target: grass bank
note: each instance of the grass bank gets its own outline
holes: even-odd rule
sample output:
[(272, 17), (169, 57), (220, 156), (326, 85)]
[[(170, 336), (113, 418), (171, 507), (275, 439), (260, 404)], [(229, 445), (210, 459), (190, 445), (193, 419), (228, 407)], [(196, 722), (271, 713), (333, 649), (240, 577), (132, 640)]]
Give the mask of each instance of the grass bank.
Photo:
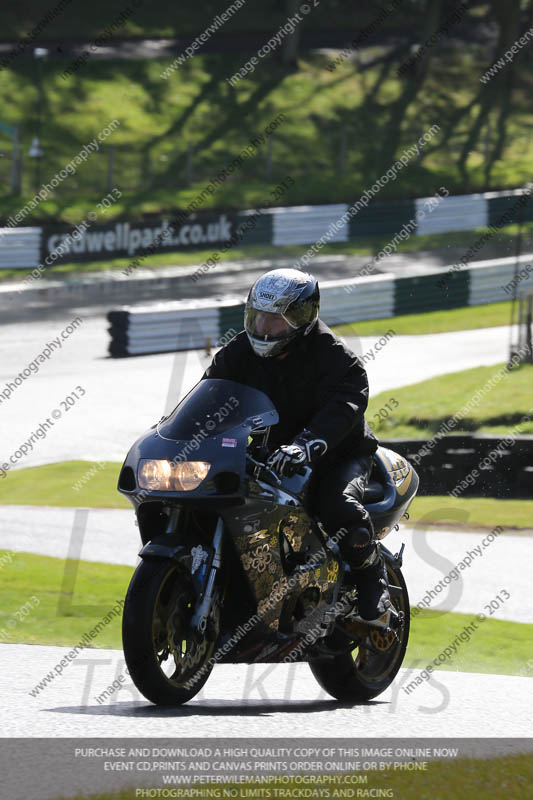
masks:
[(113, 462), (68, 461), (11, 471), (0, 484), (0, 504), (72, 507), (111, 508), (131, 508), (131, 504), (116, 490), (121, 464)]
[(502, 302), (476, 306), (470, 306), (447, 310), (405, 315), (381, 319), (360, 321), (334, 327), (335, 332), (342, 336), (380, 336), (392, 329), (398, 335), (414, 335), (433, 334), (464, 330), (470, 330), (509, 325), (511, 315), (511, 302)]
[[(396, 389), (388, 390), (372, 397), (367, 414), (368, 420), (393, 397), (398, 405), (376, 429), (379, 438), (413, 438), (430, 439), (472, 399), (476, 398), (464, 417), (458, 420), (453, 432), (489, 433), (494, 435), (519, 434), (533, 434), (533, 419), (523, 421), (524, 416), (533, 417), (533, 365), (524, 364), (520, 368), (502, 373), (505, 364), (495, 364), (443, 375)], [(483, 397), (477, 393), (483, 389)], [(493, 378), (499, 374), (501, 378)]]
[[(114, 119), (121, 124), (91, 157), (39, 204), (31, 222), (46, 219), (80, 222), (108, 192), (108, 146), (115, 148), (114, 183), (123, 193), (111, 212), (132, 218), (186, 207), (208, 182), (282, 112), (287, 117), (274, 136), (269, 176), (264, 144), (204, 203), (203, 208), (250, 208), (268, 203), (270, 189), (289, 174), (295, 182), (283, 197), (283, 204), (353, 202), (389, 168), (400, 154), (437, 123), (441, 130), (393, 181), (379, 191), (379, 201), (431, 195), (442, 185), (452, 194), (520, 186), (533, 169), (533, 154), (527, 144), (532, 121), (530, 76), (527, 66), (516, 65), (512, 112), (505, 121), (505, 158), (496, 159), (487, 173), (487, 146), (496, 142), (492, 129), (471, 148), (464, 173), (459, 167), (459, 157), (474, 120), (454, 112), (478, 101), (479, 77), (490, 63), (486, 48), (472, 43), (468, 48), (447, 48), (446, 57), (433, 59), (425, 79), (410, 93), (396, 73), (406, 53), (373, 46), (365, 69), (358, 69), (349, 58), (333, 72), (327, 69), (331, 56), (317, 51), (303, 53), (296, 69), (265, 58), (254, 71), (231, 88), (226, 80), (244, 65), (245, 53), (200, 54), (188, 60), (166, 80), (161, 77), (171, 59), (107, 60), (92, 58), (72, 75), (63, 76), (69, 60), (51, 54), (41, 67), (45, 112), (40, 140), (43, 150), (41, 177), (47, 183)], [(27, 121), (33, 119), (39, 94), (33, 60), (20, 57), (0, 73), (0, 101), (3, 123), (22, 126), (21, 149), (27, 154), (34, 131)], [(8, 168), (1, 168), (5, 188), (0, 197), (0, 213), (6, 217), (18, 211), (35, 193), (34, 174), (25, 162), (22, 197), (10, 197)], [(0, 133), (1, 149), (10, 150), (9, 135)], [(346, 142), (342, 168), (338, 163)]]
[[(68, 646), (75, 645), (124, 598), (133, 571), (130, 567), (82, 561), (78, 562), (26, 553), (0, 552), (2, 563), (3, 603), (0, 612), (0, 635), (2, 642)], [(515, 675), (524, 674), (524, 669), (531, 657), (531, 625), (488, 618), (470, 640), (459, 648), (456, 657), (443, 663), (442, 669)], [(413, 619), (411, 635), (404, 666), (422, 669), (435, 658), (463, 629), (473, 615), (421, 610)], [(92, 641), (91, 647), (121, 649), (120, 615), (112, 618)]]
[(511, 529), (513, 533), (523, 530), (533, 530), (533, 500), (519, 500), (476, 497), (468, 498), (457, 498), (446, 495), (417, 496), (409, 509), (410, 517), (408, 525), (418, 527), (435, 526), (462, 529), (491, 529), (498, 525), (506, 530)]
[[(322, 797), (354, 797), (357, 791), (375, 793), (358, 795), (369, 797), (389, 796), (402, 800), (457, 800), (461, 798), (473, 798), (487, 800), (524, 800), (528, 797), (533, 780), (533, 760), (530, 753), (486, 759), (461, 758), (442, 761), (429, 761), (427, 770), (415, 772), (389, 771), (384, 772), (370, 771), (357, 773), (368, 780), (361, 789), (354, 788), (353, 780), (343, 781), (340, 774), (338, 783), (325, 785), (330, 787)], [(265, 796), (292, 798), (302, 798), (302, 782), (295, 780), (273, 781), (257, 783), (252, 782), (239, 783), (239, 797)], [(92, 795), (79, 795), (71, 800), (133, 800), (138, 796), (135, 789)], [(185, 788), (181, 797), (195, 798), (203, 787), (223, 791), (223, 784), (204, 784), (191, 788), (190, 795)], [(310, 782), (306, 787), (310, 792), (318, 792), (309, 796), (319, 797), (320, 785), (318, 781), (314, 784)], [(380, 790), (387, 795), (379, 795)]]
[[(131, 567), (81, 561), (75, 561), (31, 554), (0, 551), (4, 565), (2, 569), (2, 608), (0, 612), (0, 634), (2, 642), (67, 646), (78, 644), (86, 633), (109, 613), (124, 598), (133, 571)], [(112, 617), (90, 645), (99, 648), (121, 648), (121, 613)]]

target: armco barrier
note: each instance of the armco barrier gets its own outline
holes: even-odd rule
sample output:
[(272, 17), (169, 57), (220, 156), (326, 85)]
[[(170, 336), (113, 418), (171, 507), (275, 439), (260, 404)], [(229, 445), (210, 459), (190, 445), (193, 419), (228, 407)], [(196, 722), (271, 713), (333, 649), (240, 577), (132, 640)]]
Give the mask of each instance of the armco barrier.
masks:
[(394, 315), (395, 278), (390, 274), (380, 274), (382, 275), (364, 277), (348, 281), (342, 280), (320, 282), (321, 299), (320, 316), (330, 326), (361, 320), (389, 317)]
[(470, 304), (470, 272), (467, 268), (460, 271), (451, 273), (447, 276), (445, 289), (440, 288), (439, 283), (443, 278), (442, 272), (426, 275), (421, 275), (398, 278), (395, 282), (395, 296), (394, 315), (400, 315), (441, 310), (462, 307)]
[[(372, 203), (366, 208), (362, 209), (349, 220), (349, 239), (360, 237), (382, 236), (392, 238), (394, 234), (400, 231), (404, 225), (416, 219), (416, 200), (411, 200), (382, 203)], [(427, 198), (421, 198), (422, 203)], [(417, 235), (415, 230), (413, 235)]]
[[(244, 304), (239, 300), (227, 298), (217, 304), (212, 301), (178, 301), (155, 305), (125, 308), (108, 312), (110, 339), (109, 354), (118, 357), (203, 348), (208, 343), (215, 348), (222, 339), (227, 342), (228, 332), (234, 331), (229, 338), (243, 328), (243, 316)], [(358, 319), (368, 319), (393, 316), (395, 279), (390, 275), (380, 275), (348, 281), (330, 281), (321, 284), (321, 318), (329, 325), (341, 324)], [(346, 288), (354, 288), (353, 292), (347, 293)]]
[(533, 202), (530, 197), (527, 203), (517, 208), (517, 202), (524, 191), (517, 189), (500, 192), (490, 192), (483, 195), (486, 201), (488, 210), (488, 225), (493, 226), (499, 226), (503, 217), (508, 213), (512, 213), (516, 222), (522, 221), (529, 222), (533, 221)]
[[(371, 202), (342, 224), (338, 222), (351, 207), (347, 204), (272, 208), (234, 212), (199, 212), (180, 222), (171, 236), (166, 237), (157, 251), (170, 253), (197, 248), (216, 251), (233, 236), (250, 215), (257, 214), (253, 226), (245, 230), (242, 240), (243, 245), (257, 244), (262, 245), (312, 244), (321, 240), (325, 242), (343, 242), (359, 237), (383, 236), (391, 238), (413, 219), (417, 223), (412, 228), (412, 235), (470, 230), (495, 226), (494, 231), (513, 222), (533, 220), (533, 200), (531, 195), (520, 205), (520, 195), (524, 195), (524, 189), (446, 197), (429, 213), (424, 209), (429, 197), (392, 202)], [(121, 256), (131, 257), (132, 261), (143, 258), (145, 249), (153, 244), (157, 231), (169, 226), (169, 219), (120, 221), (104, 225), (91, 225), (72, 241), (72, 252), (57, 250), (54, 262), (107, 260)], [(41, 228), (0, 228), (0, 267), (26, 268), (38, 266), (50, 253), (50, 248), (57, 247), (62, 238), (75, 230), (66, 226), (48, 225)], [(338, 229), (331, 228), (331, 237), (327, 230), (336, 223), (340, 224)], [(40, 257), (36, 243), (36, 236), (40, 243)], [(4, 232), (13, 239), (1, 238)], [(510, 217), (502, 219), (506, 212)]]
[[(505, 287), (513, 278), (516, 259), (508, 258), (505, 264), (489, 266), (487, 262), (483, 262), (472, 264), (469, 269), (470, 281), (470, 305), (476, 305), (511, 300), (513, 293), (511, 288), (505, 291)], [(530, 259), (520, 258), (521, 263), (525, 265)], [(519, 294), (524, 287), (518, 285)]]
[[(275, 209), (273, 213), (273, 234), (272, 245), (305, 244), (316, 241), (326, 234), (329, 226), (337, 222), (347, 210), (347, 206), (343, 204), (331, 205), (292, 207)], [(347, 221), (328, 241), (335, 242), (342, 242), (349, 240)]]
[[(118, 357), (204, 348), (208, 344), (215, 347), (220, 346), (221, 338), (229, 329), (221, 331), (221, 308), (238, 308), (236, 300), (230, 298), (215, 307), (211, 301), (176, 301), (163, 304), (137, 307), (114, 310), (108, 313), (109, 329), (111, 336), (109, 351), (111, 356)], [(236, 334), (242, 327), (242, 311), (239, 326), (233, 330)]]
[(17, 269), (32, 268), (38, 265), (40, 257), (41, 228), (37, 227), (19, 229), (13, 228), (6, 228), (0, 229), (0, 268), (9, 269)]
[[(513, 443), (502, 444), (505, 434), (498, 437), (482, 434), (453, 434), (441, 438), (425, 449), (427, 442), (423, 440), (380, 440), (381, 445), (392, 449), (411, 461), (420, 477), (419, 495), (450, 495), (457, 498), (472, 497), (492, 497), (506, 499), (533, 499), (533, 436), (527, 435), (508, 437)], [(533, 529), (533, 518), (530, 525)]]
[[(399, 277), (389, 274), (321, 282), (321, 318), (330, 326), (371, 319), (376, 319), (500, 301), (510, 298), (503, 288), (514, 277), (515, 259), (506, 259), (503, 265), (494, 266), (489, 262), (456, 272), (440, 271), (430, 275)], [(133, 307), (111, 311), (108, 316), (111, 336), (110, 352), (113, 357), (201, 348), (209, 341), (212, 346), (230, 330), (239, 331), (243, 326), (243, 300), (227, 298), (222, 301), (178, 301), (155, 306)], [(445, 276), (445, 289), (441, 284)]]
[[(417, 234), (432, 234), (453, 231), (465, 231), (488, 227), (489, 209), (489, 204), (483, 194), (474, 194), (462, 196), (449, 196), (440, 199), (439, 206), (430, 213), (426, 212), (417, 224)], [(425, 197), (416, 201), (417, 220), (419, 215), (423, 208)]]

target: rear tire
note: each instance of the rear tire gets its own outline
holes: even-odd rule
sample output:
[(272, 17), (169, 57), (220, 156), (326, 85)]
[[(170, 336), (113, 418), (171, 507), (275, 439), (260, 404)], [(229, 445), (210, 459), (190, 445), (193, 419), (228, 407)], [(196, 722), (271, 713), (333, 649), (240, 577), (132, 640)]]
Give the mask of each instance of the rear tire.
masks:
[(397, 612), (403, 612), (403, 625), (396, 631), (399, 641), (392, 635), (387, 635), (377, 628), (370, 629), (367, 637), (360, 642), (356, 650), (350, 650), (338, 656), (313, 659), (309, 662), (312, 673), (322, 688), (338, 700), (352, 702), (369, 700), (382, 693), (393, 681), (403, 661), (408, 641), (410, 624), (408, 591), (401, 570), (393, 567), (386, 561), (389, 585), (398, 587), (402, 592), (392, 592), (391, 601)]
[(126, 664), (134, 684), (144, 696), (154, 704), (167, 705), (179, 705), (185, 703), (198, 693), (207, 680), (212, 668), (208, 663), (214, 649), (219, 627), (219, 609), (216, 603), (202, 639), (192, 635), (189, 625), (196, 599), (189, 574), (177, 562), (165, 560), (147, 560), (140, 563), (133, 576), (125, 600), (122, 630), (123, 646)]

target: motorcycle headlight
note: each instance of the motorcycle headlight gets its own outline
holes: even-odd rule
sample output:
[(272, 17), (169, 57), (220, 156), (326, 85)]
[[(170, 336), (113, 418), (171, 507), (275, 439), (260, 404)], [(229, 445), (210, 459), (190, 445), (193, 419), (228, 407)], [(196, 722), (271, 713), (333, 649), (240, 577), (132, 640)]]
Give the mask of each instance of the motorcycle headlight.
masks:
[(140, 487), (152, 491), (190, 491), (196, 489), (206, 477), (211, 466), (209, 462), (199, 461), (186, 461), (175, 464), (166, 460), (142, 459), (139, 464), (138, 481)]

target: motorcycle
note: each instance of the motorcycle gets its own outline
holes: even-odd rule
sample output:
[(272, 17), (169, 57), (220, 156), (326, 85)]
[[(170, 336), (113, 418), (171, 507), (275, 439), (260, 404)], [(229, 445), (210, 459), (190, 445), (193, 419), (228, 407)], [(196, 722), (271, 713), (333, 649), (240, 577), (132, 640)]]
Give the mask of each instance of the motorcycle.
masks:
[[(368, 622), (357, 615), (357, 593), (348, 579), (349, 565), (343, 561), (339, 547), (342, 530), (331, 537), (311, 511), (312, 469), (306, 466), (292, 476), (281, 479), (267, 466), (269, 429), (278, 422), (278, 413), (268, 397), (256, 389), (228, 380), (208, 379), (200, 381), (172, 412), (139, 438), (131, 448), (119, 474), (118, 490), (129, 499), (135, 510), (142, 543), (141, 559), (128, 588), (123, 611), (123, 648), (130, 677), (143, 695), (154, 704), (175, 705), (187, 702), (199, 692), (216, 664), (307, 661), (318, 683), (331, 695), (341, 701), (365, 701), (378, 695), (390, 685), (402, 664), (409, 636), (409, 597), (401, 569), (404, 544), (395, 556), (379, 541), (387, 566), (391, 606), (382, 618)], [(391, 531), (406, 512), (418, 489), (418, 476), (410, 464), (395, 452), (379, 447), (364, 499), (380, 541)]]

